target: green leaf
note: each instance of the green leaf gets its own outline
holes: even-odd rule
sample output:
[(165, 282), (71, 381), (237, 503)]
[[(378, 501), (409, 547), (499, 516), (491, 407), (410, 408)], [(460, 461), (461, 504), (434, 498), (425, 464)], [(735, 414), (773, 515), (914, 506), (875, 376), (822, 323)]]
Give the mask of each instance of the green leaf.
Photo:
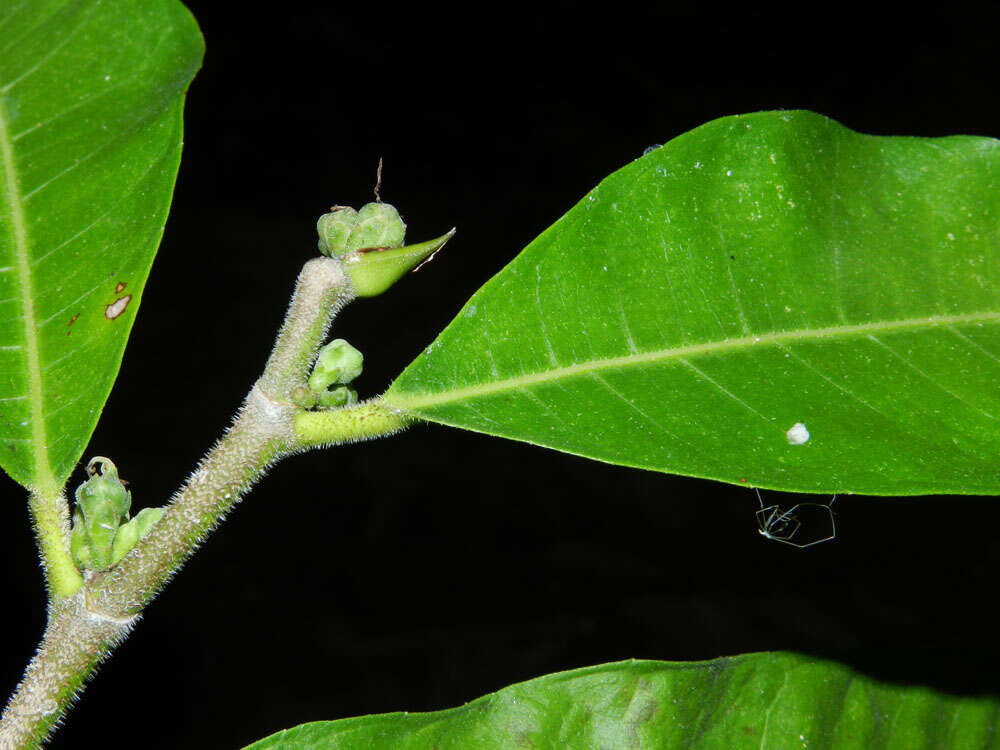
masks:
[(727, 750), (735, 748), (853, 748), (871, 750), (882, 748), (1000, 748), (996, 731), (1000, 707), (994, 700), (945, 696), (924, 688), (883, 685), (841, 666), (786, 653), (763, 653), (691, 663), (634, 660), (553, 674), (512, 686), (457, 708), (424, 714), (397, 713), (307, 724), (275, 734), (248, 747), (254, 750), (325, 748), (406, 748), (412, 750), (439, 748), (697, 748)]
[(444, 332), (403, 373), (386, 395), (386, 404), (427, 420), (525, 441), (613, 463), (784, 490), (878, 494), (1000, 493), (1000, 141), (978, 137), (916, 138), (864, 136), (809, 112), (767, 112), (716, 120), (676, 139), (608, 177), (476, 294)]
[(115, 378), (167, 214), (180, 157), (183, 95), (201, 60), (203, 45), (196, 23), (177, 0), (14, 0), (0, 4), (0, 445), (0, 465), (21, 484), (39, 486), (63, 482), (84, 450)]

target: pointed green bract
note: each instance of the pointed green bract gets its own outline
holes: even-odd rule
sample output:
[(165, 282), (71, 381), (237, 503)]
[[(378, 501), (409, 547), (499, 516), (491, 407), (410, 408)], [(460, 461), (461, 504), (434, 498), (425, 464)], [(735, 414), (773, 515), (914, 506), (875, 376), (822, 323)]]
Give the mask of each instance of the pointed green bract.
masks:
[(385, 396), (385, 405), (428, 420), (512, 438), (613, 463), (790, 491), (881, 494), (1000, 493), (1000, 142), (982, 137), (915, 138), (867, 136), (809, 112), (768, 112), (716, 120), (684, 135), (612, 174), (477, 292), (447, 329), (402, 374)]
[(177, 0), (16, 0), (0, 5), (0, 445), (0, 465), (21, 484), (52, 487), (64, 482), (84, 449), (111, 388), (164, 225), (180, 157), (183, 95), (202, 58), (202, 40), (194, 20)]
[(428, 262), (454, 236), (455, 228), (449, 232), (435, 239), (417, 244), (370, 252), (360, 251), (352, 253), (343, 258), (343, 269), (351, 280), (352, 288), (359, 297), (370, 297), (377, 296), (385, 292), (406, 274), (417, 269), (424, 263)]
[(736, 748), (860, 748), (867, 750), (953, 748), (976, 750), (1000, 747), (996, 729), (1000, 716), (1000, 705), (993, 699), (951, 697), (918, 687), (881, 684), (840, 665), (786, 653), (760, 653), (693, 663), (630, 661), (558, 673), (514, 685), (456, 708), (430, 713), (396, 713), (306, 724), (277, 733), (248, 747), (253, 750), (386, 749), (431, 750), (435, 748), (643, 748), (647, 750), (732, 750)]

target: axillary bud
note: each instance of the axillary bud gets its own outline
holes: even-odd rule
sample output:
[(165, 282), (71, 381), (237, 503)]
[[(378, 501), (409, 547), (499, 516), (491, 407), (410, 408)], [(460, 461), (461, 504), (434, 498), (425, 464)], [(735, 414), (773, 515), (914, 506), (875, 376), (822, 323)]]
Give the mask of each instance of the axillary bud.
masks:
[(78, 568), (99, 571), (107, 570), (121, 561), (142, 537), (146, 536), (165, 511), (165, 508), (145, 508), (129, 521), (131, 494), (119, 476), (115, 463), (104, 457), (95, 457), (87, 465), (88, 479), (77, 488), (70, 545), (71, 553)]
[(365, 204), (358, 212), (350, 207), (336, 206), (318, 219), (317, 226), (320, 253), (329, 257), (339, 257), (358, 250), (380, 248), (396, 248), (402, 246), (405, 239), (406, 226), (396, 208), (390, 204), (378, 202)]
[(115, 537), (131, 506), (131, 495), (119, 477), (115, 463), (104, 457), (95, 457), (87, 465), (88, 479), (79, 486), (75, 493), (76, 504), (73, 515), (73, 528), (71, 538), (71, 551), (78, 567), (104, 571), (112, 565), (112, 549)]

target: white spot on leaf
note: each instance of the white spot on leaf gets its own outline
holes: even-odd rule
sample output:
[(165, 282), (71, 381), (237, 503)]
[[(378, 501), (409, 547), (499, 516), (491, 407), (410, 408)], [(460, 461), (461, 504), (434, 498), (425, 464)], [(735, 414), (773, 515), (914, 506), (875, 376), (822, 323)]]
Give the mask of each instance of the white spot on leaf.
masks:
[(787, 442), (791, 445), (801, 445), (806, 443), (810, 438), (810, 434), (804, 423), (800, 422), (796, 422), (786, 433)]

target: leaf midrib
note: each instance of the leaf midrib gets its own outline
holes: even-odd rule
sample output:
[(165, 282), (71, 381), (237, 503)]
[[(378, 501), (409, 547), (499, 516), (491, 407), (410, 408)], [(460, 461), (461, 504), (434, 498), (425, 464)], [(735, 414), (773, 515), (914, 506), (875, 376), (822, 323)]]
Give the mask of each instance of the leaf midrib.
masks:
[(38, 343), (35, 333), (35, 315), (29, 255), (29, 241), (23, 206), (19, 176), (14, 159), (14, 153), (8, 130), (5, 101), (0, 96), (0, 152), (4, 165), (3, 185), (10, 208), (11, 226), (11, 236), (16, 261), (15, 266), (18, 279), (28, 376), (28, 397), (31, 413), (31, 438), (34, 474), (34, 484), (40, 489), (55, 485), (50, 466), (47, 445), (47, 438), (42, 407), (42, 381)]
[(429, 407), (511, 391), (575, 376), (588, 375), (599, 371), (714, 354), (729, 351), (829, 339), (869, 336), (880, 333), (988, 322), (993, 323), (1000, 322), (1000, 312), (981, 312), (958, 315), (919, 317), (859, 324), (850, 324), (811, 329), (797, 329), (687, 345), (602, 359), (590, 360), (574, 364), (519, 376), (435, 393), (416, 394), (396, 393), (391, 389), (383, 398), (386, 404), (405, 410)]

